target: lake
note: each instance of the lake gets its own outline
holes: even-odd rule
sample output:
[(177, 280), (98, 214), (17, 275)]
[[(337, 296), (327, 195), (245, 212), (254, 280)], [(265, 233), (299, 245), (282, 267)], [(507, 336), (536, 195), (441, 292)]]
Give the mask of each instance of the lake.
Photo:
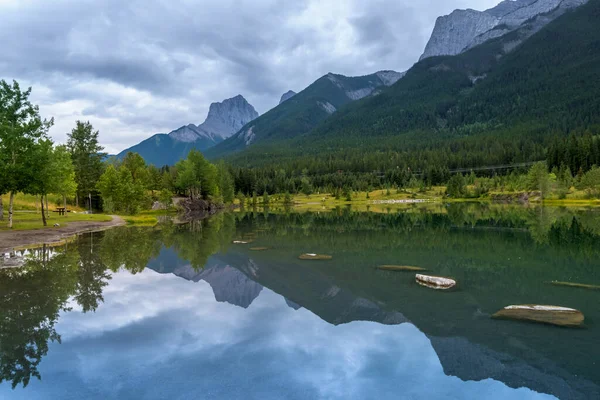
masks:
[[(308, 212), (290, 210), (223, 213), (202, 221), (179, 224), (169, 221), (152, 228), (128, 227), (82, 235), (64, 245), (20, 252), (27, 260), (24, 268), (0, 270), (0, 399), (554, 399), (600, 399), (600, 290), (551, 285), (553, 281), (600, 285), (600, 211), (473, 204), (413, 205), (365, 210), (345, 208)], [(512, 304), (546, 304), (576, 308), (586, 314), (583, 327), (571, 328), (490, 318), (497, 311)], [(425, 268), (429, 274), (455, 278), (459, 285), (448, 291), (433, 290), (416, 284), (414, 272), (378, 271), (379, 265), (405, 265)], [(329, 261), (299, 260), (305, 252), (332, 256)]]

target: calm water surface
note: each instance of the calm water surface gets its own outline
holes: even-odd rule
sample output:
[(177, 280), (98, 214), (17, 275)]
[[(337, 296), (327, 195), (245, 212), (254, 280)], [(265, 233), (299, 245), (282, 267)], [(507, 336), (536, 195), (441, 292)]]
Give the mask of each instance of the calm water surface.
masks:
[[(24, 268), (0, 270), (0, 399), (438, 399), (600, 399), (600, 291), (552, 286), (548, 282), (556, 280), (600, 285), (600, 213), (595, 211), (472, 205), (455, 205), (391, 209), (376, 213), (345, 209), (316, 213), (231, 213), (183, 225), (166, 223), (154, 228), (124, 228), (84, 235), (65, 246), (30, 251)], [(586, 315), (585, 328), (572, 329), (489, 318), (507, 304), (556, 304), (580, 309)], [(416, 285), (413, 273), (377, 271), (375, 267), (382, 264), (411, 265), (427, 268), (433, 274), (457, 278), (458, 289), (443, 293)], [(332, 261), (300, 261), (297, 256), (305, 252), (333, 255)], [(252, 241), (246, 245), (233, 245), (234, 240)], [(252, 251), (252, 247), (270, 247), (264, 251)]]

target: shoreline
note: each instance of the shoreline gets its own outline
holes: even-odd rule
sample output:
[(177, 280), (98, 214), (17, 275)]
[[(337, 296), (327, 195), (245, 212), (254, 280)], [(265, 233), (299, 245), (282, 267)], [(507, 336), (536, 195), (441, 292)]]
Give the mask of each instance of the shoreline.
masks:
[(0, 231), (0, 254), (11, 252), (16, 248), (39, 245), (40, 244), (49, 244), (59, 242), (78, 234), (103, 230), (126, 225), (126, 221), (121, 217), (111, 214), (112, 220), (107, 222), (87, 221), (78, 221), (70, 222), (67, 226), (54, 228), (50, 227), (41, 229), (6, 231)]

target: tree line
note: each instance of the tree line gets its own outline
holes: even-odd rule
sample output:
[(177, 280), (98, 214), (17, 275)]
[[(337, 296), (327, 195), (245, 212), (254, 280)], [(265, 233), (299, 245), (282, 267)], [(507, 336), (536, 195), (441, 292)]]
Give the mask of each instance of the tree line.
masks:
[(144, 209), (148, 209), (157, 201), (162, 208), (168, 208), (174, 196), (186, 196), (193, 200), (202, 199), (215, 204), (227, 204), (234, 201), (234, 182), (229, 170), (222, 162), (216, 165), (209, 163), (199, 151), (191, 150), (186, 159), (180, 161), (174, 166), (165, 166), (160, 169), (152, 165), (148, 165), (138, 153), (128, 152), (122, 160), (115, 159), (109, 160), (105, 170), (99, 178), (96, 187), (101, 198), (103, 210), (108, 213), (117, 212), (131, 214), (135, 214)]
[[(77, 121), (76, 125), (68, 135), (67, 143), (63, 145), (54, 144), (47, 133), (55, 121), (41, 118), (39, 108), (30, 101), (31, 89), (22, 90), (18, 82), (9, 83), (1, 79), (0, 84), (0, 195), (8, 194), (8, 227), (13, 228), (14, 199), (17, 192), (39, 196), (43, 226), (47, 225), (46, 217), (48, 212), (48, 194), (61, 195), (62, 207), (66, 208), (68, 203), (91, 210), (101, 208), (108, 212), (119, 212), (133, 214), (150, 207), (153, 201), (159, 201), (168, 206), (173, 195), (185, 195), (194, 199), (200, 198), (217, 203), (231, 203), (234, 197), (234, 182), (229, 170), (223, 163), (216, 165), (209, 163), (198, 151), (192, 151), (186, 159), (171, 167), (158, 168), (147, 164), (139, 154), (130, 153), (122, 160), (108, 160), (99, 143), (99, 132), (88, 122)], [(4, 218), (3, 204), (0, 200), (0, 219)]]

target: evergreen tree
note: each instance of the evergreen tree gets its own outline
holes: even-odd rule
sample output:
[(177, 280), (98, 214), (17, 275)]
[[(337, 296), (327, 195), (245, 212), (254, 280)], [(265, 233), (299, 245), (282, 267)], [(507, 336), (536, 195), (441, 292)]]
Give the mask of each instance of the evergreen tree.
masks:
[(94, 131), (93, 127), (90, 122), (86, 122), (76, 121), (76, 127), (68, 135), (68, 146), (73, 162), (75, 173), (75, 179), (77, 184), (76, 203), (78, 205), (81, 198), (86, 198), (90, 199), (96, 190), (96, 185), (103, 172), (103, 165), (102, 160), (105, 155), (102, 151), (103, 147), (99, 145), (98, 139), (99, 131)]

